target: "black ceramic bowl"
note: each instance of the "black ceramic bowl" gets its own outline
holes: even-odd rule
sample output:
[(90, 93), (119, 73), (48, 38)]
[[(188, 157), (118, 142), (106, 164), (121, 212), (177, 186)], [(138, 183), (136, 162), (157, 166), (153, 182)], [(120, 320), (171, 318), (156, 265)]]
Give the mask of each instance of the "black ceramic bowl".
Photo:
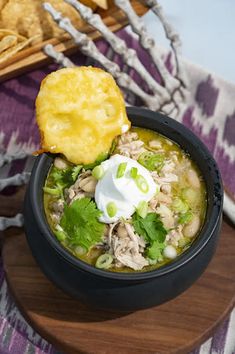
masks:
[(133, 107), (127, 109), (128, 116), (133, 125), (154, 130), (164, 135), (179, 144), (191, 157), (199, 167), (206, 184), (208, 203), (205, 221), (204, 225), (199, 235), (190, 248), (171, 263), (153, 271), (138, 273), (118, 273), (101, 270), (89, 265), (71, 255), (56, 239), (50, 229), (46, 219), (43, 204), (43, 187), (49, 168), (54, 160), (49, 154), (43, 154), (37, 158), (32, 173), (24, 204), (25, 230), (28, 242), (33, 254), (41, 269), (52, 282), (67, 293), (83, 301), (100, 308), (130, 311), (145, 308), (162, 303), (177, 296), (189, 287), (203, 272), (213, 256), (218, 240), (222, 217), (223, 192), (220, 174), (213, 158), (201, 141), (188, 129), (172, 119), (157, 113), (147, 110)]

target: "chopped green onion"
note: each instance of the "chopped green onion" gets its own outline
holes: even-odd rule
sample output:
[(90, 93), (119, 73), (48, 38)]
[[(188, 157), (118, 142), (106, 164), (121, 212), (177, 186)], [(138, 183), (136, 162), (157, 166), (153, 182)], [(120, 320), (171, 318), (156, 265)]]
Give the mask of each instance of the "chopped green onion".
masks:
[(138, 169), (136, 167), (132, 167), (130, 171), (130, 175), (134, 180), (136, 178), (138, 173)]
[(148, 212), (148, 203), (145, 201), (141, 201), (141, 203), (140, 201), (136, 210), (137, 213), (140, 217), (145, 218)]
[(112, 263), (113, 259), (112, 255), (111, 255), (107, 253), (100, 255), (97, 259), (95, 264), (97, 268), (102, 269), (108, 269)]
[(94, 168), (92, 171), (92, 176), (98, 180), (102, 178), (104, 174), (104, 170), (102, 166), (100, 165), (95, 167)]
[(136, 184), (140, 191), (146, 194), (149, 190), (149, 186), (145, 178), (141, 175), (137, 175), (135, 179)]
[(109, 217), (114, 217), (116, 215), (117, 211), (117, 207), (115, 203), (113, 202), (109, 202), (107, 205), (106, 209)]
[(188, 205), (179, 198), (177, 198), (173, 201), (172, 205), (172, 209), (176, 212), (185, 213), (187, 212), (189, 207), (188, 206)]
[(127, 162), (122, 162), (124, 163), (120, 163), (117, 170), (116, 178), (120, 178), (123, 177), (127, 166)]
[(87, 252), (85, 248), (81, 246), (77, 246), (75, 249), (75, 253), (79, 256), (81, 256), (85, 254)]
[(193, 214), (189, 211), (187, 211), (187, 212), (180, 215), (178, 219), (178, 223), (180, 224), (184, 224), (190, 222), (193, 216)]
[(57, 188), (43, 187), (44, 192), (48, 194), (50, 194), (56, 196), (60, 196), (61, 194), (61, 190)]
[(56, 236), (59, 241), (64, 241), (66, 239), (66, 235), (65, 232), (61, 231), (54, 231), (54, 232)]
[(156, 154), (152, 152), (146, 151), (148, 152), (144, 152), (139, 156), (138, 161), (138, 162), (146, 168), (151, 171), (157, 170), (159, 172), (163, 166), (164, 164), (164, 156), (161, 154)]
[(158, 194), (160, 191), (160, 185), (157, 184), (156, 186), (156, 190), (155, 194)]

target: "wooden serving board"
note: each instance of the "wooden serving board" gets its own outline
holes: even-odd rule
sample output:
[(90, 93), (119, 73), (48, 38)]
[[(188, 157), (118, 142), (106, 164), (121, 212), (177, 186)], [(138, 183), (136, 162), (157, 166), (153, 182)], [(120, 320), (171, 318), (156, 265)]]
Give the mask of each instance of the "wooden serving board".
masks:
[[(56, 50), (60, 52), (63, 52), (67, 55), (71, 54), (79, 50), (72, 40), (67, 37), (67, 38), (60, 40), (54, 38), (40, 43), (19, 52), (11, 58), (6, 62), (0, 65), (0, 82), (2, 82), (9, 79), (49, 63), (53, 60), (49, 58), (43, 53), (42, 49), (45, 45), (50, 43), (54, 45)], [(128, 22), (126, 17), (122, 11), (113, 5), (107, 10), (103, 10), (99, 9), (98, 13), (100, 14), (104, 22), (112, 31), (116, 31), (126, 25)], [(85, 24), (80, 28), (78, 28), (81, 32), (89, 34), (92, 39), (96, 39), (100, 37), (99, 31), (94, 30), (90, 25)], [(138, 15), (140, 16), (146, 13), (147, 9), (142, 3), (137, 0), (132, 0), (132, 5)]]
[[(11, 229), (4, 233), (3, 254), (3, 259), (7, 281), (15, 299), (24, 316), (39, 333), (59, 350), (67, 354), (85, 353), (108, 354), (117, 353), (121, 354), (172, 353), (187, 353), (201, 344), (213, 334), (216, 329), (229, 314), (235, 304), (235, 229), (224, 220), (219, 245), (216, 253), (208, 268), (198, 281), (189, 289), (175, 299), (160, 306), (131, 313), (124, 313), (106, 312), (89, 307), (68, 296), (58, 289), (44, 276), (35, 262), (28, 247), (24, 233), (22, 229)], [(23, 193), (21, 189), (18, 194), (11, 197), (0, 197), (0, 211), (4, 209), (7, 214), (14, 213), (22, 199)]]

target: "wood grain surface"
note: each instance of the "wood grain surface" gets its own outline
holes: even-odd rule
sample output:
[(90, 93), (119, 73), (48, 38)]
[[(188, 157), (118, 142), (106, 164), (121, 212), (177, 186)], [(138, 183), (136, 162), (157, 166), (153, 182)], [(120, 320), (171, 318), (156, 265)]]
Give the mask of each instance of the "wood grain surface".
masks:
[[(9, 79), (52, 62), (52, 59), (48, 58), (43, 52), (42, 49), (46, 44), (50, 43), (54, 45), (56, 50), (60, 52), (63, 52), (68, 55), (73, 53), (79, 50), (79, 49), (69, 37), (65, 36), (64, 40), (52, 39), (45, 41), (23, 50), (19, 52), (11, 58), (4, 63), (0, 64), (0, 82), (2, 82)], [(126, 25), (128, 21), (123, 12), (113, 5), (112, 7), (107, 10), (99, 10), (99, 13), (103, 19), (103, 22), (109, 27), (111, 31), (115, 31), (121, 28)], [(89, 34), (90, 38), (95, 39), (100, 37), (99, 32), (94, 30), (91, 26), (84, 24), (79, 30), (84, 33)], [(147, 10), (147, 9), (142, 3), (137, 0), (132, 0), (132, 5), (136, 12), (139, 16), (143, 15)]]
[(85, 353), (104, 353), (108, 354), (119, 353), (145, 354), (150, 353), (186, 353), (198, 346), (213, 334), (216, 328), (228, 315), (235, 303), (235, 229), (226, 222), (223, 222), (221, 237), (216, 254), (203, 276), (189, 289), (175, 299), (160, 306), (131, 313), (123, 313), (105, 312), (91, 308), (68, 296), (54, 286), (42, 273), (36, 264), (27, 245), (23, 230), (11, 229), (6, 232), (3, 247), (3, 259), (7, 280), (14, 297), (24, 315), (38, 332), (58, 349), (68, 354)]

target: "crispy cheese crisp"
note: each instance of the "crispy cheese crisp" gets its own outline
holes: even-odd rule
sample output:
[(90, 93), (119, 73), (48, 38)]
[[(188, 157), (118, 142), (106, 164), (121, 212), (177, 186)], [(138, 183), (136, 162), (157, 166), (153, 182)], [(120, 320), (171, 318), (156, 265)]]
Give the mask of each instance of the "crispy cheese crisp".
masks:
[(115, 137), (128, 130), (131, 124), (127, 117), (126, 113), (124, 100), (121, 91), (110, 74), (98, 68), (88, 67), (79, 67), (75, 68), (67, 68), (59, 70), (48, 75), (42, 82), (40, 90), (36, 100), (36, 117), (41, 135), (41, 142), (43, 151), (47, 151), (53, 153), (62, 153), (71, 162), (77, 164), (87, 164), (92, 163), (102, 154), (108, 153)]

